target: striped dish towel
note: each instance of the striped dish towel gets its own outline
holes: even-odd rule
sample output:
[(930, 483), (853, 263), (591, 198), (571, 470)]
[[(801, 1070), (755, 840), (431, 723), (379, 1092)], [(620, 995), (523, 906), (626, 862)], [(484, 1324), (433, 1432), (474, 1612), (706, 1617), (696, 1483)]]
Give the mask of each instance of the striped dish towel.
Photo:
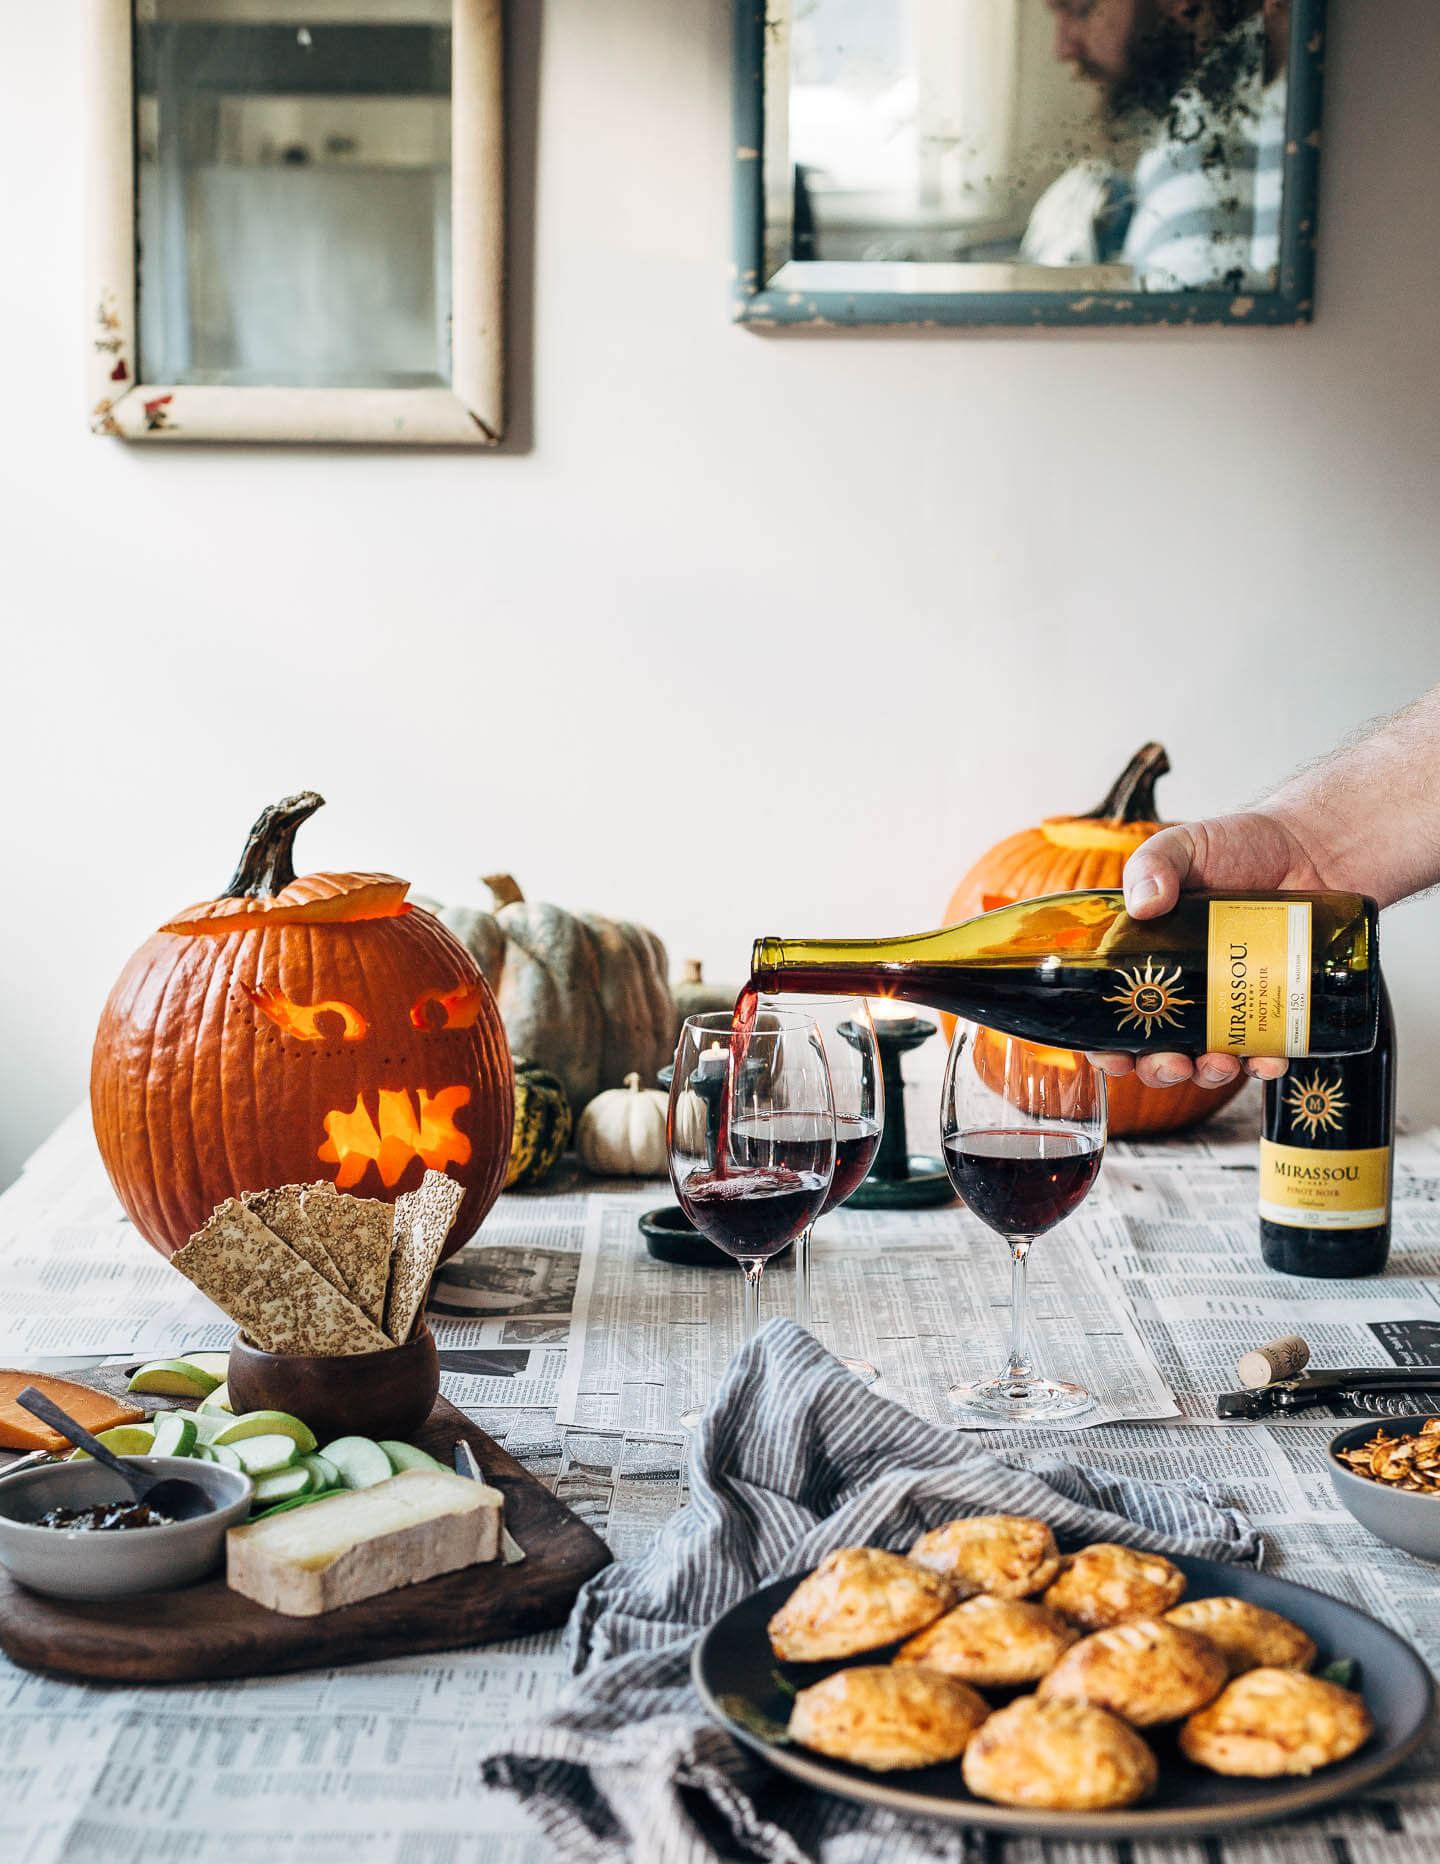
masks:
[(691, 1443), (690, 1505), (669, 1520), (645, 1556), (608, 1567), (582, 1589), (566, 1630), (566, 1651), (576, 1676), (551, 1714), (481, 1755), (483, 1780), (520, 1797), (560, 1859), (610, 1864), (713, 1864), (745, 1854), (784, 1864), (824, 1857), (831, 1864), (956, 1864), (967, 1855), (962, 1831), (817, 1793), (770, 1771), (705, 1717), (688, 1677), (695, 1636), (717, 1615), (769, 1579), (813, 1566), (836, 1547), (866, 1544), (898, 1549), (956, 1514), (1007, 1512), (1048, 1519), (1063, 1548), (1101, 1540), (1222, 1560), (1258, 1562), (1262, 1546), (1255, 1529), (1198, 1480), (1142, 1483), (1054, 1458), (1022, 1471), (868, 1390), (793, 1321), (776, 1320), (735, 1356)]

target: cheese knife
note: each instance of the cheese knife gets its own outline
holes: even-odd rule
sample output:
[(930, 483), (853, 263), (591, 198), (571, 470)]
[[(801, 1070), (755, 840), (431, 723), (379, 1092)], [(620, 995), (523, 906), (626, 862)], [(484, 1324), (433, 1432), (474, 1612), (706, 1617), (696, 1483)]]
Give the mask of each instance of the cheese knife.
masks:
[[(470, 1443), (463, 1439), (456, 1442), (453, 1452), (453, 1461), (456, 1472), (467, 1479), (485, 1483), (487, 1479)], [(502, 1527), (502, 1559), (504, 1564), (509, 1565), (525, 1560), (525, 1553), (506, 1527)]]

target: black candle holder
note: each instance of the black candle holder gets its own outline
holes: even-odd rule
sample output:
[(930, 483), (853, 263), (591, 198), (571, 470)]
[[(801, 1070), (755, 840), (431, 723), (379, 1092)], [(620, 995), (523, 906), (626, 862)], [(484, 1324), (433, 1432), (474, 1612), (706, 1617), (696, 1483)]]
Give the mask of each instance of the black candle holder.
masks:
[[(937, 1024), (916, 1016), (898, 1019), (876, 1017), (874, 1023), (884, 1091), (885, 1124), (870, 1172), (847, 1201), (847, 1207), (876, 1209), (929, 1207), (951, 1202), (955, 1195), (942, 1159), (909, 1152), (901, 1061), (902, 1055), (920, 1046), (937, 1032)], [(839, 1032), (855, 1045), (863, 1038), (859, 1025), (842, 1024)]]

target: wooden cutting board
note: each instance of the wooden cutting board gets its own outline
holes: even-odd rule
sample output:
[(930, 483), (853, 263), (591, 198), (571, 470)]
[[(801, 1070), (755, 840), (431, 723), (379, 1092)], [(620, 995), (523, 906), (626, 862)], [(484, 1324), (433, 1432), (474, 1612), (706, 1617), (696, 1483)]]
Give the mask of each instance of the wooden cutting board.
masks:
[[(179, 1591), (97, 1602), (69, 1601), (37, 1594), (17, 1584), (0, 1567), (0, 1649), (22, 1666), (71, 1676), (125, 1682), (174, 1683), (322, 1668), (476, 1645), (560, 1626), (582, 1584), (613, 1558), (602, 1540), (519, 1463), (442, 1397), (413, 1440), (450, 1468), (457, 1439), (469, 1440), (488, 1481), (505, 1495), (505, 1523), (528, 1557), (521, 1563), (477, 1565), (319, 1616), (304, 1619), (274, 1613), (231, 1591), (219, 1576)], [(75, 1378), (114, 1391), (117, 1386), (99, 1371)]]

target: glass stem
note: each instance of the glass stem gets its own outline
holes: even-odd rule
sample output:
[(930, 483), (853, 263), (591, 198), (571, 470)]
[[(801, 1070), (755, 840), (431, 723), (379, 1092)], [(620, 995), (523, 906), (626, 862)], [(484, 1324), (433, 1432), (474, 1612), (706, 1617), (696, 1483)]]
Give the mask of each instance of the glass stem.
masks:
[(807, 1226), (795, 1243), (795, 1269), (794, 1316), (799, 1327), (812, 1332), (811, 1285), (810, 1281), (812, 1225)]
[(1027, 1261), (1034, 1237), (1009, 1238), (1012, 1255), (1010, 1337), (1008, 1360), (1002, 1376), (1004, 1380), (1028, 1384), (1034, 1377), (1027, 1350)]
[(745, 1279), (744, 1339), (747, 1343), (754, 1338), (759, 1329), (761, 1316), (760, 1297), (760, 1287), (764, 1264), (764, 1258), (743, 1260), (741, 1264)]

